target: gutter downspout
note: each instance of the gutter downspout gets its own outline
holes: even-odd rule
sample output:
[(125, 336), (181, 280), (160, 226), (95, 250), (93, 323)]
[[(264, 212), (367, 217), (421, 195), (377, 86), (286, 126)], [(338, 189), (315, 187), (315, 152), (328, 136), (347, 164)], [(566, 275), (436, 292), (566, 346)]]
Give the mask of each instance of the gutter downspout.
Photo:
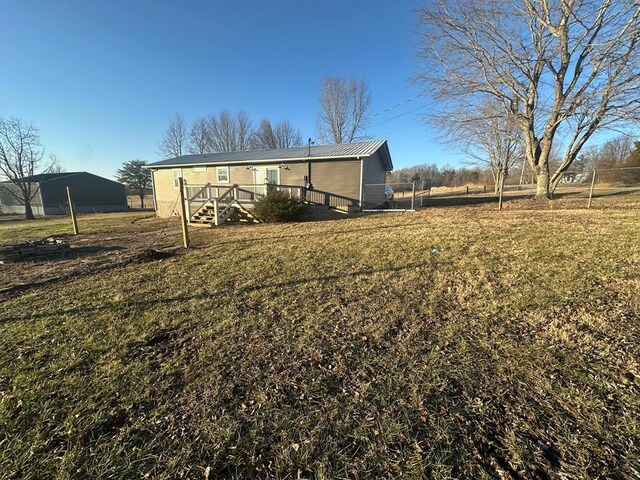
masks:
[(356, 158), (361, 161), (360, 170), (360, 186), (359, 207), (361, 211), (363, 208), (364, 186), (364, 176), (363, 178), (364, 170), (364, 159), (359, 157)]
[(158, 214), (157, 207), (156, 194), (155, 181), (154, 179), (156, 170), (152, 170), (151, 173), (152, 173), (151, 177), (152, 181), (153, 203), (153, 207), (155, 212), (156, 212), (156, 217)]

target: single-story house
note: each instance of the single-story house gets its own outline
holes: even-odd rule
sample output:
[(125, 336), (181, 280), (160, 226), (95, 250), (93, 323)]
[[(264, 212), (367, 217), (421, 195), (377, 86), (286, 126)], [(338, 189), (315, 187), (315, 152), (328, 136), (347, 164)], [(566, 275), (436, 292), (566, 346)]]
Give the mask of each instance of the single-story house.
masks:
[(165, 217), (178, 213), (176, 206), (179, 178), (182, 177), (187, 186), (187, 195), (200, 192), (203, 186), (209, 186), (207, 191), (219, 193), (223, 187), (238, 185), (246, 192), (254, 191), (257, 195), (266, 184), (290, 192), (302, 192), (306, 201), (348, 211), (384, 202), (384, 186), (386, 175), (393, 167), (387, 141), (366, 141), (331, 145), (318, 145), (281, 149), (188, 155), (164, 160), (147, 165), (152, 172), (154, 199), (158, 216)]
[[(32, 210), (35, 215), (58, 215), (68, 213), (66, 186), (70, 187), (75, 207), (77, 213), (107, 212), (124, 211), (128, 209), (126, 192), (123, 184), (86, 172), (62, 172), (36, 175), (28, 178), (30, 179), (32, 191), (37, 192), (31, 202)], [(10, 182), (0, 182), (0, 212), (5, 213), (12, 213), (25, 214), (24, 206), (14, 195), (20, 196), (18, 187)]]

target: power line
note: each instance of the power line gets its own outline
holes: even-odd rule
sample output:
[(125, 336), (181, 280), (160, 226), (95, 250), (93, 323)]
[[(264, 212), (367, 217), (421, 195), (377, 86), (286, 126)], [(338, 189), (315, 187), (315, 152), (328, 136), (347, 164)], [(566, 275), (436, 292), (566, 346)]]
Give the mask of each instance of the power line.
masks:
[(399, 103), (389, 107), (376, 113), (372, 115), (371, 114), (371, 118), (381, 115), (387, 112), (404, 105), (417, 99), (424, 96), (425, 94), (426, 93), (422, 93), (415, 96), (405, 100)]
[(413, 109), (385, 120), (369, 125), (369, 127), (374, 127), (378, 125), (383, 124), (396, 119), (414, 112), (425, 108), (431, 106), (435, 102), (431, 102), (431, 103), (426, 104)]

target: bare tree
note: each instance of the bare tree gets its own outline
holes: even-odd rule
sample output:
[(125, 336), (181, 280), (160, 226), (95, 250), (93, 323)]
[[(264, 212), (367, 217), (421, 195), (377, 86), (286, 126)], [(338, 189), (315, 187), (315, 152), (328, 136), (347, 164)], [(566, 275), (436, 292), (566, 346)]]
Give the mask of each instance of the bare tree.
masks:
[(211, 147), (214, 152), (223, 152), (244, 151), (251, 148), (251, 138), (253, 134), (252, 123), (245, 112), (241, 111), (234, 116), (227, 110), (223, 110), (216, 117), (215, 115), (208, 118), (208, 130)]
[(49, 173), (61, 173), (65, 172), (65, 168), (62, 165), (58, 158), (56, 154), (50, 154), (49, 157), (50, 160), (48, 169)]
[(589, 169), (601, 169), (616, 168), (626, 166), (627, 161), (633, 150), (634, 146), (634, 141), (630, 136), (622, 134), (608, 140), (600, 145), (596, 145), (586, 148), (580, 158)]
[(0, 174), (10, 183), (0, 187), (25, 207), (25, 219), (29, 220), (34, 218), (31, 202), (39, 191), (37, 175), (50, 172), (53, 164), (43, 165), (44, 150), (40, 142), (39, 132), (37, 128), (17, 118), (0, 119)]
[(511, 168), (516, 162), (523, 160), (524, 156), (524, 149), (522, 136), (513, 119), (492, 97), (487, 97), (483, 102), (477, 106), (443, 114), (433, 114), (426, 117), (441, 129), (446, 139), (472, 159), (470, 163), (482, 168), (486, 167), (490, 170), (494, 183), (494, 192), (498, 193), (500, 187), (508, 175)]
[(187, 136), (187, 131), (184, 119), (182, 115), (175, 113), (170, 119), (169, 125), (159, 145), (159, 154), (165, 158), (172, 158), (181, 156), (186, 152)]
[[(479, 1), (475, 0), (436, 0), (424, 4), (419, 11), (422, 39), (419, 53), (425, 65), (415, 79), (425, 84), (441, 102), (441, 107), (445, 110), (472, 103), (485, 95), (492, 95), (513, 117), (524, 138), (526, 158), (536, 174), (537, 195), (549, 196), (585, 144), (597, 131), (614, 126), (621, 129), (628, 123), (638, 119), (640, 111), (640, 24), (640, 4), (635, 0), (509, 0)], [(551, 172), (549, 160), (554, 142), (560, 138), (567, 138), (561, 163)]]
[(636, 141), (633, 148), (630, 152), (625, 163), (624, 167), (640, 167), (640, 141)]
[(252, 137), (251, 148), (259, 150), (269, 150), (278, 148), (277, 141), (271, 122), (267, 119), (263, 119)]
[(277, 148), (288, 148), (299, 147), (303, 145), (303, 139), (300, 130), (295, 129), (288, 120), (284, 120), (277, 123), (273, 128), (276, 139)]
[(258, 149), (273, 149), (298, 147), (303, 145), (302, 135), (299, 130), (295, 130), (288, 120), (281, 121), (272, 126), (271, 122), (267, 119), (263, 119), (258, 128), (253, 134), (251, 142), (251, 148)]
[(206, 118), (201, 118), (195, 121), (189, 133), (189, 146), (188, 150), (190, 154), (200, 154), (213, 153), (214, 150), (211, 144), (209, 129), (209, 123)]
[(615, 168), (624, 166), (634, 148), (634, 140), (629, 136), (624, 134), (615, 137), (605, 142), (600, 149), (600, 157), (601, 164), (597, 166), (600, 168)]
[(363, 134), (368, 118), (367, 114), (371, 101), (371, 96), (368, 86), (364, 81), (353, 78), (348, 80), (340, 77), (325, 77), (321, 85), (320, 103), (321, 111), (318, 116), (317, 125), (317, 135), (323, 142), (340, 144), (351, 142), (363, 138)]

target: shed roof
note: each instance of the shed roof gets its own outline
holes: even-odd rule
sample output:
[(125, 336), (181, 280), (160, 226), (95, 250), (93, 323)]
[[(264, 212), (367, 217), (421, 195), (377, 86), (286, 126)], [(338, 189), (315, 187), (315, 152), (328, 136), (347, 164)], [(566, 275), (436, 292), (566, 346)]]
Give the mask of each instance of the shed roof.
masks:
[[(56, 180), (73, 176), (81, 175), (87, 177), (98, 178), (98, 179), (115, 183), (122, 185), (122, 184), (116, 181), (103, 177), (88, 172), (82, 171), (77, 171), (75, 172), (70, 172), (48, 173), (39, 174), (31, 176), (23, 177), (20, 181), (27, 181), (33, 183), (41, 183)], [(0, 181), (0, 183), (14, 183), (8, 180), (3, 180), (5, 181)]]
[(29, 181), (34, 183), (46, 181), (77, 174), (80, 173), (85, 173), (83, 172), (61, 172), (57, 173), (47, 173), (24, 177), (23, 180), (25, 181)]
[(325, 145), (312, 145), (309, 151), (309, 146), (282, 149), (262, 150), (186, 155), (160, 161), (147, 165), (148, 168), (155, 168), (179, 166), (186, 166), (237, 163), (244, 163), (278, 161), (341, 159), (357, 157), (369, 157), (380, 149), (387, 170), (392, 170), (393, 166), (386, 140), (379, 141), (372, 141)]

